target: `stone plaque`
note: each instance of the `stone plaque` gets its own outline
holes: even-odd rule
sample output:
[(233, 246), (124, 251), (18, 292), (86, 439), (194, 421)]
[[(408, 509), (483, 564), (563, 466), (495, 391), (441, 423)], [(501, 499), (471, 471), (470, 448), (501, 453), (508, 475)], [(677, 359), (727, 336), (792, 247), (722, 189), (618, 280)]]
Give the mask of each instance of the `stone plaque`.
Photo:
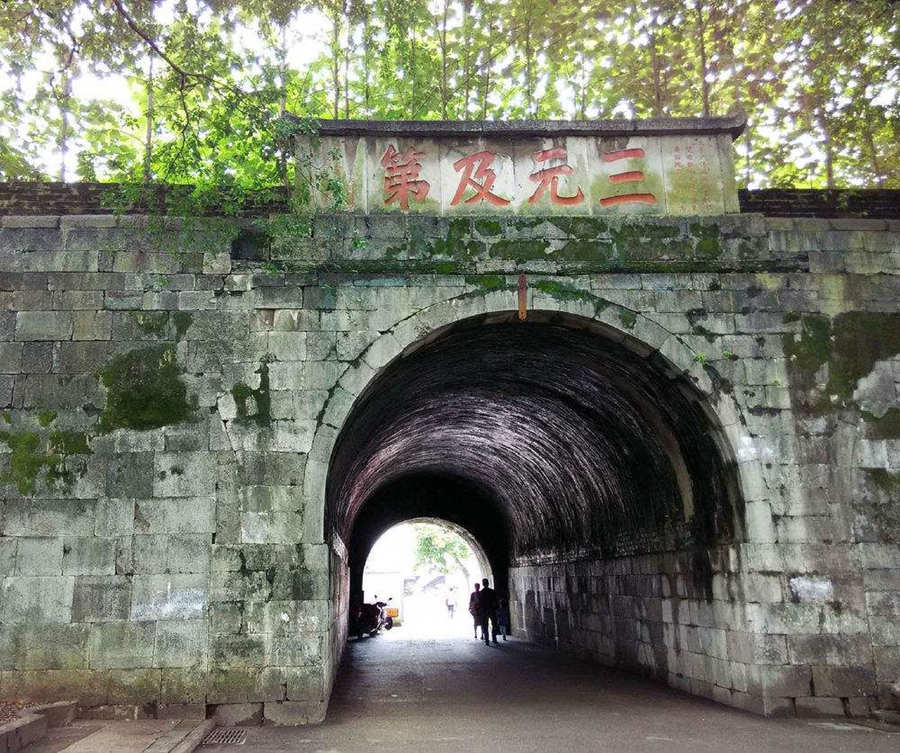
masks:
[(741, 117), (628, 121), (515, 121), (511, 122), (389, 121), (319, 121), (319, 135), (296, 137), (297, 176), (302, 188), (308, 189), (317, 208), (368, 213), (420, 213), (441, 215), (528, 214), (615, 215), (720, 215), (739, 211), (734, 178), (732, 140), (743, 131), (744, 121)]

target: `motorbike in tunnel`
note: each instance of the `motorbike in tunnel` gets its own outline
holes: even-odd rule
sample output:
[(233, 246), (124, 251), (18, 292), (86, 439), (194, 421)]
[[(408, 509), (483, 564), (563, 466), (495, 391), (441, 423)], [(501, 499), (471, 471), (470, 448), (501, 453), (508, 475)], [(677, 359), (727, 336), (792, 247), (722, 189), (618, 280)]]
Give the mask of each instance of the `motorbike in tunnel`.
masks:
[(392, 598), (387, 601), (379, 601), (376, 594), (374, 603), (362, 603), (355, 606), (350, 613), (350, 622), (348, 634), (354, 635), (360, 640), (367, 632), (372, 638), (383, 628), (389, 631), (393, 626), (393, 618), (388, 614), (387, 607)]

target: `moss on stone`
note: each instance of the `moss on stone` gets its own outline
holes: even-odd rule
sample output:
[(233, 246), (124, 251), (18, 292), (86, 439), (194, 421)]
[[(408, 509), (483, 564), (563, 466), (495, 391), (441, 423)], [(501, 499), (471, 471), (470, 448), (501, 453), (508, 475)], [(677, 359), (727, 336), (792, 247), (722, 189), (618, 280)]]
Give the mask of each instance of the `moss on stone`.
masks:
[(39, 410), (37, 417), (40, 426), (46, 428), (56, 419), (57, 415), (56, 411), (49, 409)]
[(493, 258), (511, 259), (520, 262), (524, 261), (541, 260), (552, 258), (547, 240), (533, 239), (507, 239), (490, 244), (489, 255)]
[(900, 472), (892, 472), (882, 468), (870, 469), (864, 469), (868, 480), (878, 488), (892, 495), (896, 493), (900, 493)]
[(465, 282), (469, 285), (473, 286), (485, 292), (489, 292), (501, 289), (506, 286), (506, 281), (504, 277), (499, 275), (473, 275), (465, 277)]
[(173, 320), (176, 332), (176, 338), (180, 340), (182, 339), (191, 325), (193, 320), (193, 317), (191, 313), (186, 311), (176, 311), (173, 315)]
[(790, 369), (811, 379), (812, 375), (828, 361), (831, 353), (831, 326), (828, 318), (821, 315), (810, 315), (802, 318), (802, 324), (799, 340), (791, 333), (783, 334), (783, 345), (785, 356), (789, 361)]
[(556, 300), (561, 302), (570, 301), (575, 301), (587, 303), (593, 306), (595, 315), (601, 313), (609, 304), (606, 300), (587, 291), (582, 290), (576, 287), (550, 280), (541, 280), (533, 284), (534, 289), (550, 296)]
[(48, 486), (53, 487), (59, 486), (69, 492), (77, 476), (83, 474), (85, 469), (83, 465), (79, 469), (70, 468), (66, 461), (69, 456), (91, 454), (88, 444), (88, 435), (82, 432), (62, 431), (54, 431), (48, 437), (42, 433), (31, 431), (1, 431), (0, 440), (6, 443), (10, 450), (9, 468), (0, 477), (0, 482), (14, 484), (22, 496), (32, 495), (35, 491), (38, 479), (43, 471)]
[(900, 439), (900, 408), (890, 408), (882, 417), (878, 417), (867, 411), (862, 411), (861, 414), (865, 424), (866, 437), (869, 439)]
[[(236, 422), (245, 424), (251, 422), (261, 426), (269, 426), (271, 422), (271, 400), (268, 362), (264, 359), (260, 363), (260, 367), (256, 372), (260, 377), (260, 385), (257, 389), (253, 389), (243, 382), (239, 382), (233, 386), (231, 391), (236, 407), (237, 413)], [(253, 408), (251, 410), (251, 399)]]
[(474, 229), (483, 237), (492, 237), (499, 236), (502, 231), (502, 226), (500, 222), (496, 220), (482, 219), (476, 219), (474, 222)]
[(854, 311), (840, 314), (833, 319), (833, 343), (828, 390), (844, 399), (851, 397), (858, 381), (872, 371), (876, 362), (900, 353), (900, 314), (874, 312)]
[(697, 258), (708, 259), (720, 257), (722, 253), (721, 234), (719, 226), (715, 224), (711, 224), (693, 223), (690, 228), (692, 236), (695, 238), (695, 254)]
[[(852, 396), (860, 379), (871, 373), (877, 361), (892, 357), (900, 352), (900, 314), (875, 312), (854, 311), (838, 314), (832, 321), (822, 315), (804, 315), (801, 320), (801, 330), (799, 339), (789, 332), (783, 335), (784, 352), (787, 359), (792, 393), (796, 404), (808, 412), (820, 414), (854, 406)], [(826, 363), (828, 380), (823, 389), (816, 390), (815, 375)], [(892, 417), (880, 427), (884, 431), (891, 432)], [(878, 432), (880, 428), (869, 429)], [(869, 423), (877, 424), (877, 419)]]
[(180, 423), (190, 419), (194, 408), (187, 402), (186, 389), (177, 362), (174, 348), (170, 344), (132, 350), (113, 359), (100, 373), (100, 379), (107, 392), (107, 405), (100, 418), (100, 431), (109, 431), (119, 428), (145, 430)]
[(162, 338), (166, 336), (168, 325), (168, 312), (162, 311), (132, 311), (131, 317), (135, 323), (144, 333), (153, 337)]
[(633, 329), (636, 323), (637, 317), (636, 312), (625, 309), (621, 309), (619, 313), (620, 321), (625, 328), (629, 329)]
[(0, 435), (0, 440), (6, 443), (10, 450), (10, 460), (9, 469), (0, 476), (0, 480), (4, 483), (13, 483), (21, 495), (28, 495), (34, 493), (38, 476), (47, 463), (47, 455), (41, 451), (42, 442), (40, 434), (33, 432), (10, 432), (2, 431)]

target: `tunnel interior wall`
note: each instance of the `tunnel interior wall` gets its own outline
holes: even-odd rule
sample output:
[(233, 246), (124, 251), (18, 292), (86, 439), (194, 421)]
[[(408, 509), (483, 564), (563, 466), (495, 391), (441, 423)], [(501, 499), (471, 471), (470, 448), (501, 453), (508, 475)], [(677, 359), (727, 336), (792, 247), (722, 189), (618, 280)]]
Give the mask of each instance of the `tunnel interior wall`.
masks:
[[(631, 336), (684, 371), (705, 373), (722, 400), (712, 402), (734, 453), (744, 502), (741, 538), (708, 550), (712, 591), (694, 589), (678, 549), (512, 562), (511, 587), (523, 604), (534, 592), (536, 637), (603, 659), (663, 667), (669, 681), (733, 704), (750, 692), (763, 712), (827, 713), (889, 704), (889, 685), (900, 677), (900, 569), (898, 511), (898, 230), (895, 221), (780, 219), (750, 215), (695, 219), (458, 218), (321, 216), (309, 235), (268, 251), (239, 239), (226, 223), (153, 232), (140, 216), (3, 216), (0, 238), (0, 696), (20, 700), (80, 699), (81, 704), (201, 707), (237, 703), (276, 722), (322, 719), (342, 642), (348, 568), (326, 531), (325, 483), (336, 438), (354, 402), (385, 364), (435, 328), (489, 311), (515, 311), (517, 274), (528, 274), (528, 307), (594, 318)], [(297, 273), (264, 271), (261, 255), (277, 266), (281, 252)]]

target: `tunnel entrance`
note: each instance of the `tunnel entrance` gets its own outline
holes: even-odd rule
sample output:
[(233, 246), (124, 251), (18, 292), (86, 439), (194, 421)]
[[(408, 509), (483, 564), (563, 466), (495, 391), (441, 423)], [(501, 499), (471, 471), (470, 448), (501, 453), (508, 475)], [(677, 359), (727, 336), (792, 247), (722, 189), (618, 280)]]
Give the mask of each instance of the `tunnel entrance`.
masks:
[(460, 526), (437, 518), (415, 518), (393, 526), (380, 536), (369, 552), (363, 574), (362, 588), (365, 601), (388, 600), (394, 627), (404, 640), (428, 640), (472, 637), (474, 621), (468, 611), (469, 597), (475, 583), (487, 578), (493, 583), (493, 574), (487, 555), (474, 536)]
[(741, 512), (736, 467), (714, 413), (688, 379), (643, 343), (597, 322), (557, 312), (534, 311), (522, 322), (511, 311), (472, 317), (436, 331), (414, 343), (378, 373), (357, 400), (335, 442), (326, 487), (325, 531), (346, 543), (348, 554), (345, 573), (351, 600), (361, 592), (364, 562), (377, 536), (400, 521), (426, 517), (444, 519), (469, 532), (482, 545), (499, 589), (509, 592), (513, 634), (582, 653), (607, 663), (632, 664), (664, 677), (668, 674), (667, 645), (678, 639), (665, 635), (661, 597), (677, 593), (712, 598), (712, 564), (717, 549), (740, 535)]

